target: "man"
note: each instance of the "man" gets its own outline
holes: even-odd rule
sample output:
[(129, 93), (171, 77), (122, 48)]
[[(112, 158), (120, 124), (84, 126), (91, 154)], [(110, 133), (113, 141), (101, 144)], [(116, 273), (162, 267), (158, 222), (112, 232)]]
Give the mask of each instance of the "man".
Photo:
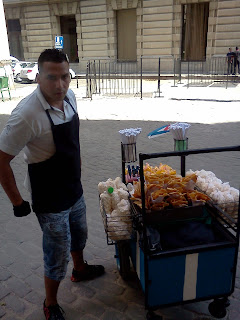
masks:
[(234, 52), (232, 52), (232, 48), (229, 48), (229, 50), (227, 54), (227, 58), (228, 68), (227, 74), (233, 74), (234, 70), (233, 65), (234, 67)]
[(234, 59), (234, 73), (236, 74), (238, 73), (239, 75), (239, 70), (240, 58), (240, 54), (239, 49), (237, 46), (236, 49)]
[(100, 265), (88, 265), (83, 258), (83, 250), (85, 246), (87, 237), (86, 209), (81, 182), (81, 167), (79, 137), (79, 121), (74, 93), (69, 88), (70, 80), (69, 63), (66, 55), (57, 49), (48, 49), (42, 52), (38, 60), (39, 73), (37, 77), (38, 87), (34, 92), (21, 101), (13, 111), (0, 137), (0, 181), (13, 206), (15, 216), (20, 217), (28, 215), (31, 211), (29, 203), (23, 200), (17, 187), (12, 169), (10, 165), (11, 160), (23, 149), (28, 167), (28, 176), (25, 183), (32, 195), (32, 209), (36, 214), (43, 233), (44, 277), (46, 296), (43, 306), (45, 316), (47, 320), (65, 320), (63, 311), (57, 302), (57, 293), (60, 282), (65, 277), (70, 251), (72, 256), (74, 267), (71, 280), (75, 282), (92, 279), (104, 273), (104, 267)]

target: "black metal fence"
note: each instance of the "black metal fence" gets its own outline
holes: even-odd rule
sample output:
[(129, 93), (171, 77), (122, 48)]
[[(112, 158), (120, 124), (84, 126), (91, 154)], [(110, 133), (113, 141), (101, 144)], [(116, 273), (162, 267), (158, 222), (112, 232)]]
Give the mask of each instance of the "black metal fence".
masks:
[(140, 83), (140, 76), (139, 62), (121, 62), (109, 60), (94, 60), (88, 62), (87, 65), (86, 79), (87, 83), (87, 96), (90, 96), (92, 94), (107, 94), (111, 95), (126, 94), (136, 95), (139, 93)]
[[(239, 81), (239, 77), (228, 73), (229, 69), (225, 56), (208, 58), (204, 61), (190, 61), (186, 62), (179, 59), (175, 59), (171, 56), (142, 56), (139, 61), (130, 62), (128, 61), (119, 61), (107, 59), (101, 59), (89, 60), (87, 64), (86, 75), (86, 97), (91, 98), (93, 94), (114, 95), (127, 95), (143, 97), (148, 96), (161, 97), (161, 80), (166, 79), (172, 79), (174, 86), (181, 84), (183, 80), (187, 87), (194, 86), (210, 86), (216, 83), (220, 83), (227, 88), (230, 83)], [(155, 81), (155, 90), (153, 91), (153, 86), (148, 84), (148, 80)]]
[(230, 83), (234, 83), (239, 82), (239, 78), (234, 72), (234, 66), (232, 69), (232, 74), (225, 56), (220, 56), (216, 57), (207, 58), (207, 59), (203, 61), (188, 61), (186, 62), (179, 59), (175, 61), (175, 75), (177, 82), (181, 83), (183, 77), (187, 82), (187, 87), (194, 86), (211, 86), (217, 84), (221, 84), (227, 88)]

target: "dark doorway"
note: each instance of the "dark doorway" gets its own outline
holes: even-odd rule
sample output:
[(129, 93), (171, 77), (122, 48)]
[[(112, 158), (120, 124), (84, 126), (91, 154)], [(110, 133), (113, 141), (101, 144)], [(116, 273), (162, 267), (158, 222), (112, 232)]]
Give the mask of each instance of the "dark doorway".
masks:
[(128, 9), (124, 10), (118, 10), (117, 13), (117, 50), (118, 60), (127, 61), (136, 61), (137, 59), (137, 55), (136, 48), (137, 50), (136, 37), (136, 10), (134, 9)]
[(61, 34), (63, 37), (64, 41), (63, 50), (68, 56), (70, 62), (79, 62), (78, 53), (77, 41), (76, 24), (76, 20), (74, 15), (69, 15), (67, 16), (60, 16), (60, 22)]
[(8, 20), (7, 21), (7, 27), (8, 35), (9, 47), (11, 56), (13, 56), (19, 59), (20, 60), (24, 60), (23, 48), (22, 43), (21, 29), (20, 20), (18, 19), (10, 19)]
[(202, 61), (206, 59), (207, 36), (208, 28), (209, 6), (208, 1), (203, 3), (198, 3), (182, 5), (182, 39), (181, 56), (182, 60), (189, 61)]

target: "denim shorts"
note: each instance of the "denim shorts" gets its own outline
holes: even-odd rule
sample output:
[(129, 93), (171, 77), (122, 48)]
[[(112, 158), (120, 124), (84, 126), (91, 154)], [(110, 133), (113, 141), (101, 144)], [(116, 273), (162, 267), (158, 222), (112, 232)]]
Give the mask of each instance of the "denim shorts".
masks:
[(86, 210), (84, 196), (82, 195), (80, 199), (71, 207), (68, 209), (58, 213), (38, 214), (37, 217), (43, 232), (43, 242), (44, 264), (44, 275), (53, 280), (60, 281), (64, 279), (67, 269), (67, 265), (70, 258), (70, 251), (79, 251), (83, 250), (86, 244), (88, 229), (87, 231)]

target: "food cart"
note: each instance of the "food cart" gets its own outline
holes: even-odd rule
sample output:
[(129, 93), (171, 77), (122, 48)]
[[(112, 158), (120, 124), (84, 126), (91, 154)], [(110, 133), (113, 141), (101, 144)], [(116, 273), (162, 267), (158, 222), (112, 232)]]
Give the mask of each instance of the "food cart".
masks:
[[(161, 158), (176, 157), (180, 159), (181, 176), (185, 178), (186, 170), (186, 158), (194, 155), (212, 153), (218, 154), (225, 152), (240, 151), (240, 146), (229, 147), (213, 148), (145, 154), (140, 153), (139, 158), (141, 197), (141, 208), (130, 199), (131, 216), (133, 223), (133, 228), (130, 233), (120, 227), (118, 235), (111, 237), (111, 228), (108, 222), (108, 216), (105, 211), (101, 210), (107, 238), (108, 244), (115, 244), (117, 264), (121, 275), (126, 280), (132, 264), (145, 296), (145, 307), (148, 311), (146, 319), (162, 319), (153, 312), (157, 309), (181, 304), (213, 299), (209, 306), (209, 313), (216, 318), (223, 318), (226, 314), (226, 309), (229, 304), (228, 297), (234, 292), (238, 256), (239, 238), (239, 198), (237, 208), (235, 216), (230, 215), (213, 201), (207, 201), (204, 205), (173, 208), (151, 212), (146, 209), (144, 166), (145, 160)], [(214, 238), (209, 241), (194, 241), (190, 238), (184, 243), (167, 245), (175, 237), (174, 232), (179, 234), (180, 243), (186, 233), (191, 233), (188, 221), (200, 223), (204, 226), (209, 225)], [(122, 181), (126, 182), (125, 176), (126, 150), (131, 149), (131, 159), (136, 162), (136, 146), (126, 146), (122, 144)], [(149, 234), (155, 230), (159, 231), (153, 240)], [(225, 206), (233, 204), (225, 204)]]

